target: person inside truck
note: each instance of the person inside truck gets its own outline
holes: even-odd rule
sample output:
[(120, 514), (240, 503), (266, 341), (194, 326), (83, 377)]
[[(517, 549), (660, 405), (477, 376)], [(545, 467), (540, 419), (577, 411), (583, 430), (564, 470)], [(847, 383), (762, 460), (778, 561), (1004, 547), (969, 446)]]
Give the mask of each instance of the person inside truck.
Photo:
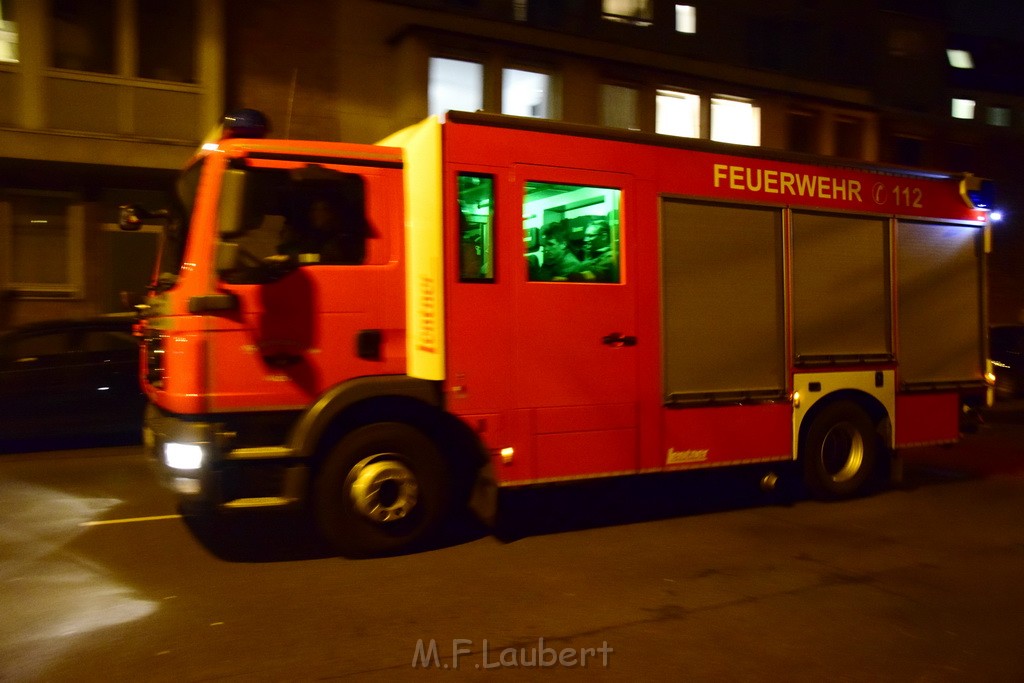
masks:
[(576, 271), (567, 278), (572, 281), (603, 282), (619, 282), (617, 257), (612, 248), (611, 237), (611, 229), (608, 220), (601, 218), (597, 218), (586, 227), (583, 239), (582, 261)]
[(564, 222), (548, 224), (543, 231), (541, 241), (543, 249), (543, 262), (538, 265), (532, 260), (528, 258), (529, 271), (529, 280), (534, 281), (563, 281), (578, 270), (580, 262), (571, 252), (568, 245), (569, 239), (569, 231)]
[(283, 231), (282, 241), (277, 250), (281, 254), (297, 258), (300, 263), (337, 264), (353, 265), (363, 263), (365, 257), (367, 232), (365, 222), (360, 211), (347, 210), (340, 198), (329, 194), (320, 194), (309, 199), (294, 218), (287, 221)]

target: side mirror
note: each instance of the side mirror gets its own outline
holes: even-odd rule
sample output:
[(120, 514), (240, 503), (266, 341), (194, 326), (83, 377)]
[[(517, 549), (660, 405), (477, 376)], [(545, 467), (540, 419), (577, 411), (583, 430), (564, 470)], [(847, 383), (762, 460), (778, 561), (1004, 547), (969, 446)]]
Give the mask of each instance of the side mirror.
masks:
[(136, 205), (120, 205), (119, 228), (123, 231), (135, 232), (141, 229), (143, 224), (142, 217), (140, 215), (141, 209)]
[(219, 234), (226, 237), (240, 235), (248, 229), (247, 220), (252, 200), (247, 194), (248, 189), (251, 185), (248, 181), (248, 175), (245, 171), (236, 169), (227, 169), (222, 178), (221, 196), (218, 207)]
[(120, 292), (120, 301), (124, 310), (129, 311), (134, 311), (138, 312), (141, 308), (146, 308), (146, 299), (145, 295), (137, 292), (124, 290)]
[(232, 242), (218, 241), (216, 251), (216, 267), (217, 271), (222, 272), (230, 271), (236, 268), (238, 264), (239, 248), (239, 244)]
[(165, 209), (150, 211), (138, 205), (132, 204), (120, 205), (119, 220), (119, 229), (130, 232), (139, 231), (142, 227), (145, 219), (157, 219), (165, 222), (169, 219), (170, 212)]

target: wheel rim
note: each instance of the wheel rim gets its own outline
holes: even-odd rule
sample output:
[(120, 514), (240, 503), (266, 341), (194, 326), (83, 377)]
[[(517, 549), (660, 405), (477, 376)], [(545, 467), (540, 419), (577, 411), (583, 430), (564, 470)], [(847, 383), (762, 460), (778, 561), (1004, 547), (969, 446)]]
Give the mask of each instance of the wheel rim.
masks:
[(389, 453), (375, 455), (360, 461), (351, 471), (348, 477), (348, 490), (351, 502), (358, 513), (375, 523), (388, 523), (406, 518), (415, 507), (418, 497), (419, 486), (412, 471), (401, 462), (396, 454)]
[(845, 482), (855, 477), (862, 467), (864, 458), (864, 440), (859, 430), (852, 424), (848, 422), (844, 422), (832, 426), (823, 439), (821, 449), (821, 462), (826, 475), (834, 482)]

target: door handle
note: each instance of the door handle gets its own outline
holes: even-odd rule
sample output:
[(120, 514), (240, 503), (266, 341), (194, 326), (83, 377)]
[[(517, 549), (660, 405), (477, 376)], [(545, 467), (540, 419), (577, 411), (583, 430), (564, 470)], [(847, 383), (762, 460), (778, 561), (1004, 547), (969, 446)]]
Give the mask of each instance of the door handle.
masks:
[(602, 343), (606, 345), (614, 347), (635, 346), (637, 343), (637, 338), (631, 335), (625, 336), (620, 333), (616, 332), (607, 335), (602, 338)]

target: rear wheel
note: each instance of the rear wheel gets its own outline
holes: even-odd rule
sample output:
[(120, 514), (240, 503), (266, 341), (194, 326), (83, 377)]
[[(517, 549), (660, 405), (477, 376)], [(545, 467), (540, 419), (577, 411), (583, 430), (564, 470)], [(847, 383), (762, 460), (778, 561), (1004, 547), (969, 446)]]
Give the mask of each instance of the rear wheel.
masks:
[(363, 426), (345, 436), (330, 453), (315, 484), (315, 513), (323, 534), (341, 554), (354, 557), (390, 554), (411, 549), (425, 542), (437, 531), (447, 512), (450, 493), (446, 466), (433, 442), (420, 431), (406, 424), (386, 422)]
[(815, 417), (805, 435), (801, 449), (805, 480), (812, 492), (819, 498), (846, 498), (863, 492), (871, 480), (878, 461), (879, 439), (872, 421), (866, 412), (855, 403), (848, 401), (838, 401), (824, 407)]

